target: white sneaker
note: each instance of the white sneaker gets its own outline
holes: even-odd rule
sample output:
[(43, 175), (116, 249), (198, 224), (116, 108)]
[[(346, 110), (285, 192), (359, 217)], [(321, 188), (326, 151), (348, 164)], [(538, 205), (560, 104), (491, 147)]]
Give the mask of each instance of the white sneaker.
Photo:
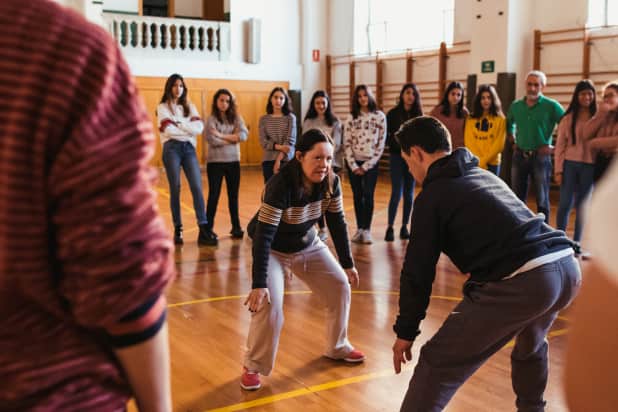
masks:
[(352, 237), (351, 241), (355, 243), (362, 243), (363, 230), (362, 229), (358, 229), (357, 231)]
[(323, 229), (319, 229), (318, 234), (318, 238), (319, 236), (320, 240), (324, 242), (325, 241), (328, 239), (328, 233), (326, 229), (324, 227)]
[(364, 229), (366, 230), (363, 230), (361, 238), (361, 242), (364, 244), (371, 244), (373, 243), (371, 234), (370, 230)]

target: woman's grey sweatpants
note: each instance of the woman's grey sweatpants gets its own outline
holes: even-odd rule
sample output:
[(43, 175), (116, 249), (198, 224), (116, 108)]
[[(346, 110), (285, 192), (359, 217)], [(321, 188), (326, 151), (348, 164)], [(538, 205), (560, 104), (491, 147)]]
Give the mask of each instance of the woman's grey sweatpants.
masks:
[(269, 375), (274, 365), (280, 334), (284, 319), (283, 310), (284, 284), (285, 274), (291, 272), (306, 283), (313, 292), (320, 297), (326, 309), (326, 341), (325, 356), (336, 359), (344, 357), (354, 349), (348, 340), (347, 335), (351, 296), (351, 291), (347, 276), (341, 266), (324, 243), (316, 235), (314, 243), (299, 252), (288, 254), (271, 251), (269, 255), (267, 285), (272, 303), (263, 305), (261, 309), (252, 315), (247, 344), (247, 350), (244, 366), (251, 371), (256, 371), (263, 375)]

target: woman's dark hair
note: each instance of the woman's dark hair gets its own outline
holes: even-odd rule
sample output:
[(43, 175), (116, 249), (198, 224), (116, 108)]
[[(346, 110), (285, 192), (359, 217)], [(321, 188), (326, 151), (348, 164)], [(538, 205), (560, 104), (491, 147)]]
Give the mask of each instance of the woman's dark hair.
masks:
[[(303, 155), (314, 147), (317, 143), (328, 143), (334, 146), (331, 138), (319, 129), (310, 129), (299, 138), (295, 146), (295, 153), (299, 153)], [(302, 167), (295, 154), (294, 158), (283, 168), (288, 170), (290, 174), (292, 187), (297, 190), (296, 195), (299, 200), (306, 194), (303, 182), (303, 172)], [(322, 193), (324, 197), (328, 197), (332, 195), (331, 180), (332, 182), (334, 173), (331, 168), (326, 178), (321, 182), (313, 186), (313, 193), (317, 190)], [(312, 195), (310, 193), (306, 195)]]
[(452, 81), (448, 86), (444, 93), (441, 101), (439, 104), (440, 108), (440, 112), (446, 116), (450, 116), (451, 109), (450, 104), (448, 100), (449, 93), (454, 89), (461, 89), (462, 93), (462, 98), (458, 103), (456, 107), (456, 118), (463, 118), (464, 116), (463, 106), (464, 96), (464, 88), (461, 82)]
[(363, 84), (356, 86), (353, 96), (351, 113), (354, 119), (358, 117), (361, 111), (360, 105), (358, 101), (359, 93), (362, 89), (367, 94), (368, 98), (368, 106), (369, 112), (375, 112), (377, 109), (377, 105), (375, 99), (372, 94), (368, 86)]
[(485, 92), (489, 93), (491, 100), (491, 105), (489, 109), (489, 113), (494, 116), (504, 116), (502, 109), (501, 102), (499, 97), (495, 89), (492, 85), (487, 84), (483, 84), (478, 87), (477, 93), (474, 99), (472, 112), (471, 117), (475, 118), (479, 118), (483, 116), (484, 111), (481, 104), (482, 94)]
[(273, 114), (274, 109), (271, 100), (273, 96), (276, 92), (280, 92), (284, 95), (285, 99), (284, 103), (282, 107), (282, 112), (284, 115), (288, 115), (293, 112), (293, 107), (292, 109), (291, 101), (288, 95), (285, 90), (281, 87), (276, 87), (272, 89), (272, 90), (268, 98), (266, 109), (267, 114)]
[[(232, 93), (227, 89), (219, 89), (215, 94), (213, 98), (211, 110), (211, 114), (217, 118), (219, 122), (224, 123), (235, 124), (237, 117), (237, 108), (235, 99)], [(229, 104), (228, 108), (225, 113), (225, 120), (217, 106), (217, 101), (221, 95), (227, 95), (229, 98)]]
[(572, 112), (571, 138), (571, 142), (574, 146), (576, 143), (576, 124), (579, 112), (581, 108), (578, 97), (579, 93), (586, 90), (592, 91), (593, 95), (592, 101), (588, 109), (590, 116), (592, 116), (597, 112), (596, 93), (594, 84), (591, 80), (585, 79), (578, 82), (573, 93), (571, 101), (563, 117)]
[(395, 108), (403, 112), (405, 109), (403, 100), (403, 96), (405, 92), (409, 89), (413, 89), (414, 101), (412, 107), (409, 112), (411, 118), (412, 117), (423, 116), (421, 98), (420, 93), (417, 86), (413, 83), (405, 83), (402, 88), (399, 95), (399, 99), (397, 104)]
[(337, 117), (333, 114), (331, 106), (331, 102), (329, 97), (325, 90), (318, 90), (313, 94), (304, 120), (317, 118), (318, 114), (315, 108), (315, 100), (318, 98), (325, 98), (327, 102), (327, 105), (325, 113), (325, 120), (328, 126), (331, 126), (338, 121)]
[(165, 84), (164, 91), (160, 103), (171, 103), (173, 100), (172, 89), (177, 80), (181, 80), (183, 87), (183, 92), (178, 99), (178, 103), (183, 107), (183, 112), (185, 117), (189, 116), (190, 112), (190, 107), (187, 101), (187, 97), (188, 91), (184, 80), (182, 76), (178, 74), (173, 74), (169, 76)]

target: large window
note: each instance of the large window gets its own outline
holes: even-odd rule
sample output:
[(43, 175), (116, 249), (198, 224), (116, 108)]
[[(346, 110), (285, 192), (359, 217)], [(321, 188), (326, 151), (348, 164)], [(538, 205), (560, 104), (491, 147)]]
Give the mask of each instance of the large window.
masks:
[(454, 24), (454, 0), (356, 0), (355, 13), (355, 52), (360, 53), (366, 53), (435, 47), (442, 41), (452, 44)]
[(593, 27), (613, 25), (618, 25), (618, 0), (588, 0), (588, 27)]

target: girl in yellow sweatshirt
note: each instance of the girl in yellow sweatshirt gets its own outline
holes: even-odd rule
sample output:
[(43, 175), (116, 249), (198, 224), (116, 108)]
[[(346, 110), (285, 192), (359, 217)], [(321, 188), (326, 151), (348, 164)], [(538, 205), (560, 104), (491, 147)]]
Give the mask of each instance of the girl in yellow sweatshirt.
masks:
[(494, 87), (490, 85), (480, 85), (474, 100), (472, 114), (467, 118), (464, 133), (464, 139), (465, 147), (469, 149), (473, 154), (479, 158), (479, 166), (492, 172), (499, 176), (501, 155), (505, 143), (506, 135), (506, 120), (501, 108), (501, 103)]

